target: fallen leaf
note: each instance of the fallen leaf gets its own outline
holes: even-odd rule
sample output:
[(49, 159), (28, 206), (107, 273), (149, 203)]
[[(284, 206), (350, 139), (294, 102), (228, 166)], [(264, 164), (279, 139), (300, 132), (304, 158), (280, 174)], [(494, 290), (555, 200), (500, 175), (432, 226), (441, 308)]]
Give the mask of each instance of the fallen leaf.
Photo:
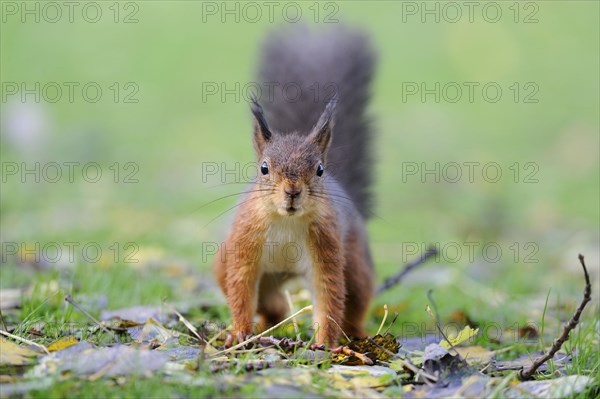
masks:
[(142, 343), (148, 343), (162, 344), (171, 338), (178, 336), (178, 334), (167, 329), (159, 322), (154, 319), (149, 318), (143, 326), (129, 328), (128, 331), (131, 337), (136, 341)]
[(21, 366), (26, 365), (32, 363), (35, 357), (38, 356), (38, 353), (32, 350), (18, 345), (12, 342), (0, 337), (0, 365)]
[(75, 345), (80, 342), (74, 337), (73, 336), (69, 336), (56, 341), (51, 344), (47, 347), (48, 351), (53, 352), (62, 350), (74, 345)]
[(327, 372), (341, 376), (344, 380), (337, 380), (340, 388), (364, 388), (381, 387), (391, 385), (397, 375), (395, 371), (387, 367), (377, 366), (356, 366), (334, 365), (331, 368), (327, 369)]
[(436, 344), (432, 344), (427, 346), (423, 355), (423, 369), (428, 373), (434, 375), (438, 373), (443, 374), (445, 381), (450, 381), (455, 382), (461, 378), (473, 374), (477, 370), (470, 366), (459, 356), (451, 355), (446, 348)]
[[(518, 370), (522, 368), (530, 367), (535, 359), (544, 354), (541, 352), (533, 352), (528, 354), (524, 354), (515, 359), (500, 361), (495, 364), (495, 368), (502, 370)], [(572, 362), (572, 357), (564, 352), (559, 352), (554, 355), (553, 360), (555, 366), (563, 366)], [(548, 362), (546, 362), (537, 369), (541, 372), (548, 370)]]
[[(386, 381), (382, 379), (382, 375), (375, 376), (370, 371), (358, 367), (366, 367), (364, 366), (344, 366), (348, 368), (342, 370), (338, 369), (330, 369), (327, 371), (334, 375), (331, 382), (331, 386), (339, 390), (350, 389), (354, 390), (387, 386), (392, 383), (393, 379), (389, 379)], [(392, 373), (395, 375), (394, 371), (387, 369)], [(381, 367), (379, 366), (371, 366), (374, 367)]]
[(58, 363), (58, 369), (62, 372), (68, 371), (75, 374), (82, 375), (93, 375), (94, 379), (104, 376), (131, 375), (146, 375), (162, 368), (169, 359), (166, 354), (155, 351), (143, 350), (123, 345), (118, 345), (110, 348), (105, 348), (93, 349), (63, 357), (62, 359), (56, 359)]
[(424, 362), (430, 360), (436, 361), (440, 360), (444, 357), (449, 354), (448, 350), (449, 349), (441, 345), (433, 344), (429, 344), (425, 349), (425, 351), (422, 357)]
[(26, 393), (32, 390), (36, 390), (42, 392), (49, 389), (54, 382), (51, 378), (47, 377), (45, 378), (38, 378), (33, 380), (25, 381), (21, 381), (13, 383), (3, 383), (1, 387), (1, 398), (16, 397), (27, 397)]
[(468, 347), (459, 347), (455, 348), (459, 355), (464, 359), (470, 364), (475, 365), (475, 364), (482, 365), (488, 364), (495, 356), (496, 352), (485, 348), (480, 346), (472, 346)]
[(50, 355), (42, 357), (39, 363), (31, 370), (28, 373), (31, 378), (42, 379), (47, 377), (52, 374), (56, 373), (60, 365), (62, 365), (64, 361), (71, 361), (76, 358), (80, 357), (84, 357), (86, 353), (90, 353), (96, 347), (87, 341), (83, 341), (59, 351), (53, 352)]
[(130, 328), (144, 325), (144, 323), (134, 322), (136, 321), (118, 319), (114, 319), (112, 320), (104, 321), (103, 324), (108, 328), (117, 331), (126, 331)]
[(92, 349), (96, 349), (94, 345), (87, 341), (81, 341), (60, 351), (52, 353), (49, 357), (51, 358), (58, 359), (69, 356), (72, 356)]
[(197, 359), (201, 351), (200, 347), (191, 347), (187, 346), (183, 347), (173, 347), (166, 350), (158, 350), (170, 356), (173, 361), (178, 361), (193, 360)]
[(478, 333), (479, 329), (474, 329), (469, 326), (465, 326), (459, 333), (456, 337), (448, 337), (450, 343), (444, 339), (439, 344), (449, 350), (453, 346), (457, 346), (467, 341), (473, 337)]
[(508, 390), (504, 392), (504, 396), (511, 398), (536, 397), (559, 398), (571, 397), (579, 393), (583, 392), (586, 387), (594, 383), (593, 378), (587, 376), (577, 375), (571, 375), (554, 379), (522, 382), (509, 388)]
[(403, 398), (424, 398), (433, 399), (455, 397), (465, 397), (470, 398), (485, 397), (489, 397), (491, 392), (488, 387), (489, 384), (492, 379), (482, 375), (475, 374), (469, 375), (462, 378), (457, 378), (445, 379), (440, 383), (429, 386), (428, 385), (414, 386), (409, 390), (404, 390)]

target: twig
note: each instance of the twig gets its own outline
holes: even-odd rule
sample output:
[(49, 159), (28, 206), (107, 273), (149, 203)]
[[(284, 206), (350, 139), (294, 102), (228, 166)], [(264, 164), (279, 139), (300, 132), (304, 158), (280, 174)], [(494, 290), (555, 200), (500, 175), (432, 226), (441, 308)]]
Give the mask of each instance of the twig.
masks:
[(277, 346), (283, 349), (294, 349), (302, 347), (306, 347), (310, 350), (325, 350), (325, 345), (307, 342), (300, 340), (295, 341), (285, 337), (280, 339), (272, 336), (267, 337), (262, 337), (258, 340), (261, 344)]
[(233, 327), (230, 324), (227, 328), (223, 329), (222, 329), (210, 339), (207, 343), (211, 345), (218, 339), (219, 339), (222, 334)]
[(212, 357), (220, 356), (231, 352), (237, 349), (257, 340), (278, 328), (288, 322), (292, 319), (302, 314), (313, 310), (313, 306), (310, 305), (303, 308), (270, 328), (257, 335), (253, 336), (246, 340), (236, 345), (224, 350), (212, 354)]
[(375, 291), (375, 295), (381, 294), (384, 291), (398, 284), (411, 270), (424, 263), (430, 258), (437, 255), (439, 253), (435, 247), (429, 247), (420, 257), (413, 261), (407, 263), (404, 267), (402, 271), (395, 275), (386, 279), (383, 284), (379, 286), (377, 290)]
[[(294, 309), (293, 304), (289, 290), (285, 290), (285, 296), (288, 303), (289, 311), (294, 313)], [(301, 339), (301, 335), (300, 333), (298, 324), (295, 318), (293, 318), (292, 321), (296, 335), (296, 338), (299, 342)]]
[(348, 342), (351, 342), (351, 340), (345, 332), (337, 322), (336, 320), (332, 318), (328, 313), (326, 317), (335, 324), (337, 325), (337, 326), (340, 330)]
[(234, 353), (237, 355), (247, 353), (256, 353), (264, 351), (268, 349), (269, 349), (273, 348), (269, 346), (266, 346), (262, 347), (255, 347), (247, 349), (240, 349), (235, 351)]
[[(252, 371), (258, 371), (267, 368), (277, 367), (281, 367), (285, 362), (280, 360), (270, 361), (263, 360), (259, 359), (253, 359), (249, 360), (245, 360), (242, 365), (238, 362), (233, 363), (244, 367), (245, 371), (249, 372)], [(224, 371), (230, 369), (232, 361), (228, 361), (220, 363), (212, 363), (209, 370), (213, 373)]]
[(381, 323), (379, 328), (377, 331), (376, 335), (379, 335), (384, 325), (386, 320), (387, 320), (388, 312), (388, 308), (387, 304), (384, 304), (384, 316)]
[(208, 343), (206, 339), (200, 335), (195, 327), (180, 313), (172, 306), (170, 306), (172, 311), (177, 315), (179, 319), (186, 327), (191, 332), (197, 337), (202, 344), (200, 345), (205, 347)]
[(433, 307), (435, 314), (432, 314), (428, 306), (427, 308), (428, 312), (432, 318), (433, 318), (437, 328), (440, 333), (445, 340), (448, 343), (452, 350), (454, 350), (460, 360), (462, 358), (460, 354), (448, 338), (443, 331), (439, 322), (439, 314), (438, 310), (437, 305), (433, 298), (433, 289), (429, 289), (427, 295), (427, 296)]
[(549, 351), (545, 354), (536, 358), (532, 365), (526, 369), (522, 369), (519, 373), (519, 378), (522, 380), (526, 380), (530, 379), (540, 366), (548, 360), (553, 358), (555, 353), (558, 352), (566, 340), (568, 340), (570, 332), (578, 325), (580, 317), (587, 303), (591, 301), (591, 285), (588, 274), (583, 255), (579, 254), (578, 258), (583, 268), (586, 284), (585, 286), (583, 299), (575, 313), (569, 321), (569, 322), (563, 325), (562, 333), (559, 338), (555, 339)]
[(343, 354), (350, 357), (355, 357), (359, 359), (365, 365), (373, 365), (373, 361), (369, 357), (362, 353), (357, 352), (351, 349), (350, 347), (346, 346), (340, 346), (340, 347), (332, 349), (330, 353), (337, 354), (341, 353)]
[(64, 299), (65, 301), (69, 303), (91, 320), (97, 325), (105, 332), (111, 336), (115, 339), (117, 343), (121, 343), (118, 337), (111, 331), (107, 328), (84, 309), (76, 302), (73, 299), (69, 294), (67, 294)]
[(20, 337), (9, 333), (7, 331), (1, 330), (0, 329), (0, 334), (1, 334), (19, 341), (39, 348), (43, 350), (46, 354), (50, 354), (49, 350), (43, 345), (34, 342)]
[(0, 320), (5, 331), (8, 331), (8, 329), (2, 314), (1, 308), (0, 310)]
[(399, 313), (397, 312), (395, 312), (394, 318), (392, 320), (384, 333), (384, 335), (387, 334), (396, 321), (398, 317)]

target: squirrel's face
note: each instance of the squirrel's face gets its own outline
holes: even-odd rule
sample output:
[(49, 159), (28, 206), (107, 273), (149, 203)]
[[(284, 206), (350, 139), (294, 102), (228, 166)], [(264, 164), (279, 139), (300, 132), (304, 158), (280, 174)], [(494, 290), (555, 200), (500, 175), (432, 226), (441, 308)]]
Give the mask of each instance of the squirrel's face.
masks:
[(263, 194), (267, 201), (267, 211), (284, 216), (300, 216), (314, 211), (327, 200), (324, 190), (326, 177), (325, 168), (326, 155), (331, 139), (332, 121), (335, 104), (335, 100), (330, 101), (310, 134), (305, 136), (294, 133), (285, 135), (272, 132), (267, 124), (260, 106), (254, 99), (252, 106), (252, 110), (255, 117), (254, 144), (258, 157), (258, 163), (259, 169), (257, 182), (259, 195)]
[(324, 156), (319, 147), (309, 139), (293, 134), (284, 136), (278, 135), (273, 136), (271, 145), (265, 148), (259, 161), (259, 189), (268, 189), (269, 210), (284, 216), (300, 216), (306, 213), (310, 213), (315, 210), (319, 203), (324, 201), (323, 196), (325, 173)]

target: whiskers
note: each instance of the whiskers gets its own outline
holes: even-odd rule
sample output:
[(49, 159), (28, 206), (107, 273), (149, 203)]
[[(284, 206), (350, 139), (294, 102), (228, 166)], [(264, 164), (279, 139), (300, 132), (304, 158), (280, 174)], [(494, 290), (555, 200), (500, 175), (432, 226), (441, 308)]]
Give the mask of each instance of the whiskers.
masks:
[(203, 204), (199, 207), (194, 209), (191, 213), (196, 212), (212, 204), (227, 198), (243, 195), (256, 192), (269, 192), (272, 190), (269, 188), (263, 188), (259, 189), (253, 189), (226, 195), (220, 197)]
[[(351, 208), (355, 206), (353, 199), (347, 196), (345, 191), (328, 187), (327, 189), (323, 189), (317, 190), (309, 188), (308, 193), (309, 197), (314, 198), (318, 202), (325, 205), (330, 201), (336, 203), (345, 207), (349, 207)], [(373, 212), (369, 214), (372, 217), (387, 222), (387, 221), (383, 218)]]
[(331, 189), (316, 190), (313, 188), (309, 188), (308, 192), (308, 196), (314, 199), (318, 202), (324, 205), (328, 205), (328, 201), (336, 203), (347, 206), (352, 206), (353, 204), (352, 199), (346, 196), (335, 190)]
[[(215, 199), (209, 201), (190, 211), (190, 214), (202, 210), (211, 205), (226, 199), (236, 197), (241, 197), (248, 196), (245, 199), (230, 207), (213, 218), (201, 228), (204, 228), (222, 216), (234, 209), (250, 201), (265, 198), (273, 192), (273, 184), (259, 181), (250, 181), (248, 182), (228, 182), (208, 187), (207, 189), (240, 184), (250, 185), (250, 187), (246, 190), (224, 195)], [(256, 193), (260, 193), (260, 195), (256, 195)]]
[(202, 228), (205, 228), (213, 222), (222, 216), (234, 209), (248, 202), (267, 197), (270, 193), (271, 190), (257, 190), (254, 192), (259, 191), (267, 191), (267, 193), (258, 196), (254, 196), (245, 200), (240, 202), (233, 206), (220, 213), (203, 226)]

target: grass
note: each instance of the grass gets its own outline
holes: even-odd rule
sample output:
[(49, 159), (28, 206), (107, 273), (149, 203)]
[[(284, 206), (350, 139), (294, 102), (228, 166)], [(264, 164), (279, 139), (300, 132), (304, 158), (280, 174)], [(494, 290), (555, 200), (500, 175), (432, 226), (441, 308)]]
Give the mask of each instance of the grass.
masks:
[[(598, 4), (594, 2), (539, 2), (538, 24), (513, 23), (508, 3), (502, 3), (505, 18), (493, 25), (478, 18), (474, 23), (420, 22), (419, 17), (402, 22), (401, 2), (339, 2), (339, 19), (368, 29), (381, 56), (370, 109), (379, 131), (375, 142), (377, 214), (368, 227), (379, 282), (398, 271), (402, 264), (432, 242), (445, 250), (437, 261), (417, 269), (405, 282), (374, 299), (366, 330), (376, 332), (384, 303), (400, 316), (390, 331), (397, 336), (435, 333), (435, 328), (425, 311), (427, 289), (433, 289), (444, 324), (456, 322), (449, 316), (457, 309), (482, 326), (501, 326), (503, 339), (516, 341), (504, 328), (534, 323), (541, 330), (540, 342), (500, 342), (483, 335), (475, 342), (496, 349), (514, 343), (514, 350), (501, 355), (506, 359), (545, 346), (560, 330), (561, 321), (570, 315), (580, 297), (583, 280), (575, 258), (578, 252), (587, 256), (591, 275), (598, 277), (599, 204), (599, 63)], [(253, 160), (247, 104), (240, 98), (214, 96), (202, 99), (202, 82), (224, 83), (228, 87), (251, 81), (260, 41), (275, 24), (262, 20), (258, 23), (223, 23), (217, 18), (201, 23), (201, 2), (175, 2), (166, 14), (163, 1), (140, 3), (138, 24), (115, 24), (108, 18), (96, 23), (24, 23), (12, 16), (1, 27), (1, 82), (79, 82), (98, 82), (106, 94), (98, 103), (85, 102), (79, 94), (73, 102), (22, 102), (15, 95), (0, 103), (3, 121), (0, 154), (4, 171), (0, 199), (2, 254), (0, 289), (22, 288), (21, 309), (2, 313), (16, 332), (45, 344), (71, 333), (87, 319), (62, 300), (69, 293), (97, 318), (103, 309), (172, 303), (185, 307), (187, 317), (199, 326), (206, 320), (229, 324), (229, 312), (216, 292), (210, 270), (212, 257), (203, 244), (221, 243), (229, 225), (232, 212), (208, 222), (235, 203), (236, 197), (201, 206), (239, 190), (239, 185), (222, 185), (221, 177), (203, 174), (204, 162), (246, 163)], [(215, 377), (200, 370), (198, 378), (213, 379), (214, 385), (179, 384), (163, 376), (140, 380), (59, 381), (29, 394), (33, 396), (160, 396), (261, 395), (261, 385), (248, 383), (239, 391), (228, 390), (226, 375)], [(498, 82), (506, 95), (496, 104), (481, 99), (451, 103), (413, 96), (403, 101), (403, 83)], [(566, 348), (578, 352), (567, 372), (598, 377), (598, 301), (595, 297)], [(63, 164), (63, 178), (55, 183), (6, 175), (6, 165), (31, 166), (36, 162)], [(63, 249), (58, 262), (8, 255), (8, 244), (18, 244), (20, 252), (56, 243)], [(462, 178), (455, 184), (440, 176), (401, 173), (408, 166), (431, 170), (439, 163), (440, 171), (451, 162), (462, 165)], [(9, 126), (18, 119), (23, 111), (42, 126), (31, 139)], [(511, 87), (516, 82), (523, 95), (527, 81), (538, 85), (537, 103), (514, 102)], [(93, 184), (82, 177), (83, 165), (97, 161), (104, 175)], [(502, 179), (494, 184), (483, 178), (483, 166), (493, 162), (501, 166)], [(137, 103), (123, 103), (127, 81), (138, 85)], [(83, 328), (81, 338), (103, 343), (110, 339), (100, 332)], [(84, 246), (99, 245), (103, 256), (86, 263)], [(63, 162), (79, 162), (73, 181), (68, 181)], [(490, 243), (503, 251), (498, 260), (482, 250)], [(121, 95), (115, 104), (110, 86), (118, 81)], [(465, 162), (478, 162), (472, 183)], [(326, 392), (327, 381), (315, 374), (316, 383)], [(27, 335), (32, 328), (43, 330), (42, 338)], [(65, 244), (76, 242), (72, 260)], [(561, 306), (549, 306), (560, 298)], [(127, 175), (138, 182), (127, 183)]]
[(178, 382), (169, 383), (168, 381), (147, 378), (145, 379), (129, 379), (121, 381), (107, 380), (101, 380), (92, 382), (86, 381), (77, 381), (69, 380), (53, 385), (49, 389), (37, 390), (31, 391), (31, 397), (36, 398), (61, 397), (69, 398), (88, 397), (107, 397), (105, 398), (120, 397), (124, 391), (130, 397), (171, 397), (175, 395), (180, 395), (184, 397), (210, 396), (211, 395), (220, 394), (229, 396), (237, 394), (250, 393), (249, 387), (245, 388), (247, 391), (236, 390), (231, 388), (222, 390), (217, 386), (186, 384), (182, 384)]

